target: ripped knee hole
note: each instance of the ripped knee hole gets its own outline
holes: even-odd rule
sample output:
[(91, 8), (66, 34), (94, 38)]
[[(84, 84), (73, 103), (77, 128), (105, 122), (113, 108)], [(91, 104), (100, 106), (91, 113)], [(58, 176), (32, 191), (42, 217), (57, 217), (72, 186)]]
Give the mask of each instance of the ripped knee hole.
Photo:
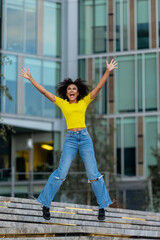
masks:
[(103, 175), (101, 175), (101, 176), (93, 180), (88, 180), (88, 183), (91, 183), (97, 181), (103, 177)]

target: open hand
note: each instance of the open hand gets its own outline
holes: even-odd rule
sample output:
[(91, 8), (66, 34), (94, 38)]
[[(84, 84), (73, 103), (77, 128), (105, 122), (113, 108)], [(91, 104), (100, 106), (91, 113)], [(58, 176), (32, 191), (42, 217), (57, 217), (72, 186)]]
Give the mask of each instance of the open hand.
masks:
[(31, 74), (28, 68), (28, 73), (27, 70), (24, 68), (23, 68), (20, 73), (20, 76), (30, 80), (31, 76)]
[(113, 58), (110, 63), (110, 65), (107, 60), (106, 62), (106, 67), (108, 71), (109, 69), (109, 72), (113, 70), (114, 69), (119, 68), (117, 66), (118, 62), (117, 64), (116, 62)]

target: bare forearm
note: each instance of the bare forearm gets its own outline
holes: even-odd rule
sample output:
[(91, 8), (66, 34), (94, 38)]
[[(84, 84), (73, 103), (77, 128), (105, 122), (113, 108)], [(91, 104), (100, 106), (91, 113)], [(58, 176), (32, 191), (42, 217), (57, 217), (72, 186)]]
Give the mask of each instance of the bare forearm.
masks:
[(34, 86), (37, 90), (45, 96), (51, 101), (54, 102), (56, 101), (55, 96), (55, 95), (46, 90), (46, 89), (33, 79), (29, 70), (28, 68), (28, 73), (25, 68), (23, 68), (20, 73), (20, 76), (25, 78), (29, 80)]
[(31, 77), (30, 77), (29, 81), (33, 84), (36, 89), (43, 94), (45, 93), (45, 88), (42, 86)]
[(97, 85), (97, 87), (96, 88), (100, 90), (104, 85), (107, 80), (107, 79), (109, 75), (109, 70), (106, 69), (106, 70), (104, 74)]
[(109, 75), (109, 70), (106, 70), (104, 74), (97, 85), (95, 89), (92, 90), (94, 91), (92, 91), (90, 96), (92, 100), (93, 99), (97, 96), (97, 95), (104, 85)]

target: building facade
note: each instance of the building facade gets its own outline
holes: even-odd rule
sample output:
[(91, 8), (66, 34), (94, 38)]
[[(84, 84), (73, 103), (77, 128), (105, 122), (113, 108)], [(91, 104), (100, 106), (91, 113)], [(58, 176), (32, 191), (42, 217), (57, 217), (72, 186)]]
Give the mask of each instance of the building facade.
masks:
[[(11, 135), (1, 152), (2, 159), (1, 163), (2, 175), (2, 193), (15, 195), (28, 194), (28, 179), (35, 184), (29, 184), (29, 191), (38, 194), (42, 188), (43, 179), (47, 179), (46, 174), (52, 170), (57, 162), (56, 153), (62, 149), (65, 129), (65, 122), (60, 112), (56, 107), (37, 92), (30, 83), (20, 77), (19, 72), (23, 66), (29, 68), (34, 78), (47, 89), (55, 93), (56, 85), (66, 77), (77, 78), (78, 76), (92, 83), (93, 87), (98, 83), (106, 68), (106, 60), (110, 61), (113, 57), (118, 63), (118, 69), (111, 73), (96, 102), (96, 109), (97, 115), (106, 120), (106, 124), (114, 126), (115, 132), (109, 139), (112, 143), (114, 151), (114, 174), (117, 180), (117, 187), (116, 194), (122, 206), (126, 208), (133, 208), (142, 209), (144, 193), (147, 189), (150, 200), (150, 209), (152, 205), (150, 174), (150, 166), (156, 166), (157, 162), (153, 155), (153, 148), (159, 147), (158, 136), (160, 132), (160, 79), (159, 75), (160, 57), (160, 0), (55, 0), (19, 0), (14, 3), (9, 0), (2, 0), (1, 5), (1, 56), (7, 54), (13, 63), (2, 66), (2, 70), (5, 76), (2, 83), (7, 85), (14, 100), (10, 102), (5, 96), (1, 96), (1, 120), (6, 124), (14, 125), (16, 133)], [(41, 144), (53, 145), (53, 152), (42, 149)], [(14, 174), (7, 173), (7, 168), (15, 171), (17, 177), (13, 178)], [(137, 204), (132, 202), (137, 199)]]

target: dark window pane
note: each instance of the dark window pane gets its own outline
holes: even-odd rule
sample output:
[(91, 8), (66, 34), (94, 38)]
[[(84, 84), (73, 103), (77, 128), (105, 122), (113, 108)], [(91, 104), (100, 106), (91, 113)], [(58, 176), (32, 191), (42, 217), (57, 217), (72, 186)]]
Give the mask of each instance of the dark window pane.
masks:
[(130, 176), (134, 176), (135, 174), (135, 169), (136, 171), (135, 166), (135, 148), (125, 148), (124, 151), (124, 161), (125, 175)]
[(148, 11), (149, 5), (149, 1), (147, 0), (137, 0), (137, 47), (138, 49), (142, 49), (149, 48), (149, 9)]
[(121, 174), (121, 149), (119, 148), (117, 148), (117, 174)]

